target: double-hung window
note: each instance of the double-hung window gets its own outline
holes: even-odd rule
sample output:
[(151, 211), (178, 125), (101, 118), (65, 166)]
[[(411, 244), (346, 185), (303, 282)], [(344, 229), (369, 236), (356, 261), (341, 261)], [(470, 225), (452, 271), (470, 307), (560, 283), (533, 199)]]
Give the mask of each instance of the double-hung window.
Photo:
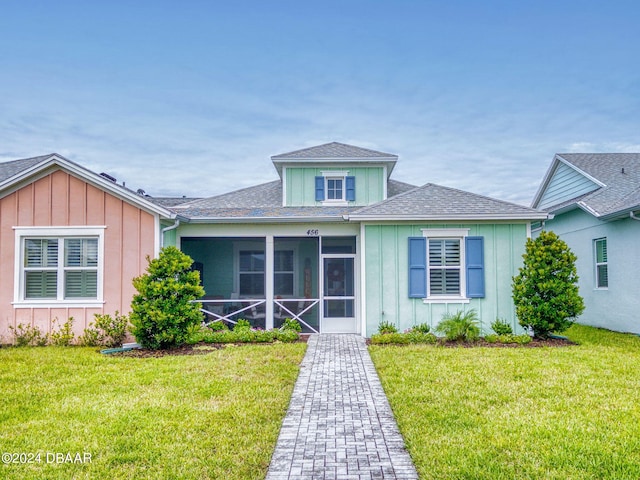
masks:
[(274, 253), (274, 295), (294, 297), (294, 278), (295, 274), (294, 269), (294, 250), (276, 250)]
[(17, 277), (15, 297), (15, 304), (67, 303), (71, 304), (100, 302), (102, 297), (102, 266), (101, 261), (102, 239), (102, 230), (74, 228), (66, 229), (33, 228), (29, 229), (16, 228), (16, 242), (18, 265), (16, 269)]
[(265, 275), (265, 255), (264, 250), (239, 250), (239, 293), (241, 296), (254, 297), (263, 297), (265, 287), (264, 283)]
[(601, 289), (608, 288), (608, 270), (607, 247), (607, 239), (604, 238), (594, 240), (595, 266), (595, 274), (596, 288)]

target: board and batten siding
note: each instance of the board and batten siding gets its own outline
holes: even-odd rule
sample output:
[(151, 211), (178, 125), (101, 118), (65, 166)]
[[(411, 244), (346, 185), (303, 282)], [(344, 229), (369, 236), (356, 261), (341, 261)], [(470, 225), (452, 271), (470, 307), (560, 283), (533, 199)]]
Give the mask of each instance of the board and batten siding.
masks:
[[(476, 309), (484, 333), (490, 332), (490, 324), (498, 318), (505, 319), (518, 333), (523, 331), (517, 322), (511, 292), (512, 277), (518, 273), (527, 238), (527, 224), (502, 224), (475, 224), (459, 224), (365, 225), (364, 252), (365, 263), (364, 300), (366, 315), (366, 337), (376, 333), (379, 322), (384, 321), (394, 323), (401, 332), (417, 324), (427, 323), (433, 328), (438, 324), (443, 314)], [(444, 303), (426, 303), (420, 298), (409, 298), (408, 237), (420, 237), (424, 228), (462, 228), (469, 229), (469, 236), (482, 236), (484, 241), (485, 298), (471, 298), (468, 303), (452, 301)]]
[(321, 176), (323, 171), (348, 172), (349, 176), (355, 176), (355, 192), (356, 198), (355, 202), (349, 202), (350, 205), (359, 206), (365, 206), (384, 200), (385, 169), (381, 167), (360, 167), (338, 166), (332, 165), (313, 167), (286, 167), (284, 176), (285, 180), (285, 206), (319, 206), (323, 204), (315, 200), (315, 176)]
[(599, 188), (597, 184), (564, 163), (559, 162), (538, 204), (537, 208), (544, 209), (570, 200), (591, 192)]
[[(8, 328), (21, 323), (36, 326), (43, 332), (51, 332), (51, 321), (56, 317), (61, 325), (70, 317), (74, 318), (73, 330), (78, 336), (94, 320), (94, 313), (129, 313), (131, 300), (135, 291), (132, 284), (132, 279), (144, 272), (147, 266), (146, 255), (153, 257), (155, 252), (156, 222), (154, 215), (116, 197), (62, 170), (57, 170), (7, 195), (0, 200), (0, 333), (5, 341), (11, 341), (12, 335)], [(73, 226), (104, 226), (104, 248), (103, 307), (14, 307), (15, 234), (14, 227), (28, 227), (32, 226), (68, 227)]]

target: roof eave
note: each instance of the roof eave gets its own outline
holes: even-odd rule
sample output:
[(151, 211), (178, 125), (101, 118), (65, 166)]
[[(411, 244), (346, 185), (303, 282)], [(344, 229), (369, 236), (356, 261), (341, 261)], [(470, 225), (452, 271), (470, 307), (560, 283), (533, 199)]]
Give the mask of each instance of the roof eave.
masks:
[(422, 221), (474, 221), (483, 220), (487, 221), (502, 220), (518, 220), (522, 221), (543, 220), (549, 218), (549, 214), (545, 212), (533, 212), (529, 214), (499, 214), (487, 215), (483, 214), (473, 215), (385, 215), (350, 215), (348, 219), (356, 221), (409, 221), (413, 220)]
[(291, 164), (312, 165), (315, 163), (325, 163), (348, 164), (356, 163), (375, 164), (384, 164), (387, 168), (387, 178), (390, 176), (398, 160), (398, 156), (390, 156), (386, 157), (329, 157), (307, 158), (287, 158), (281, 159), (274, 157), (270, 157), (280, 177), (282, 176), (282, 170), (283, 164)]
[(292, 223), (315, 222), (319, 222), (323, 223), (330, 222), (344, 222), (345, 220), (344, 215), (338, 216), (324, 216), (320, 217), (306, 216), (284, 216), (262, 217), (187, 217), (186, 223), (190, 223), (194, 224), (199, 223)]
[(606, 185), (599, 180), (579, 168), (572, 163), (565, 159), (560, 154), (555, 154), (554, 158), (543, 179), (537, 191), (531, 204), (531, 208), (537, 208), (538, 205), (555, 172), (559, 163), (562, 163), (574, 170), (600, 187), (605, 187)]

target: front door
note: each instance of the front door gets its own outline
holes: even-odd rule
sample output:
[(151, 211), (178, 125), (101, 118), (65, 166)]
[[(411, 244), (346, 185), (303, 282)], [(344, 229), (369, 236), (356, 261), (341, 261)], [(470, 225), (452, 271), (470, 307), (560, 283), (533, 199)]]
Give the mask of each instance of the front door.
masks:
[(355, 310), (355, 286), (354, 271), (355, 255), (343, 254), (324, 254), (323, 259), (323, 315), (321, 329), (321, 333), (357, 333)]

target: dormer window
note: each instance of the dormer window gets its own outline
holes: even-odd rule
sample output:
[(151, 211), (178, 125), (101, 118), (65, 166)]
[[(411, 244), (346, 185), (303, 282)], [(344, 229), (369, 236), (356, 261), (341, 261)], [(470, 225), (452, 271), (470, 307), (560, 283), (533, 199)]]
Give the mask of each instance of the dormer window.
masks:
[(315, 200), (324, 204), (329, 204), (333, 205), (342, 203), (346, 205), (350, 201), (355, 201), (355, 176), (348, 176), (349, 171), (323, 171), (321, 176), (315, 177)]

